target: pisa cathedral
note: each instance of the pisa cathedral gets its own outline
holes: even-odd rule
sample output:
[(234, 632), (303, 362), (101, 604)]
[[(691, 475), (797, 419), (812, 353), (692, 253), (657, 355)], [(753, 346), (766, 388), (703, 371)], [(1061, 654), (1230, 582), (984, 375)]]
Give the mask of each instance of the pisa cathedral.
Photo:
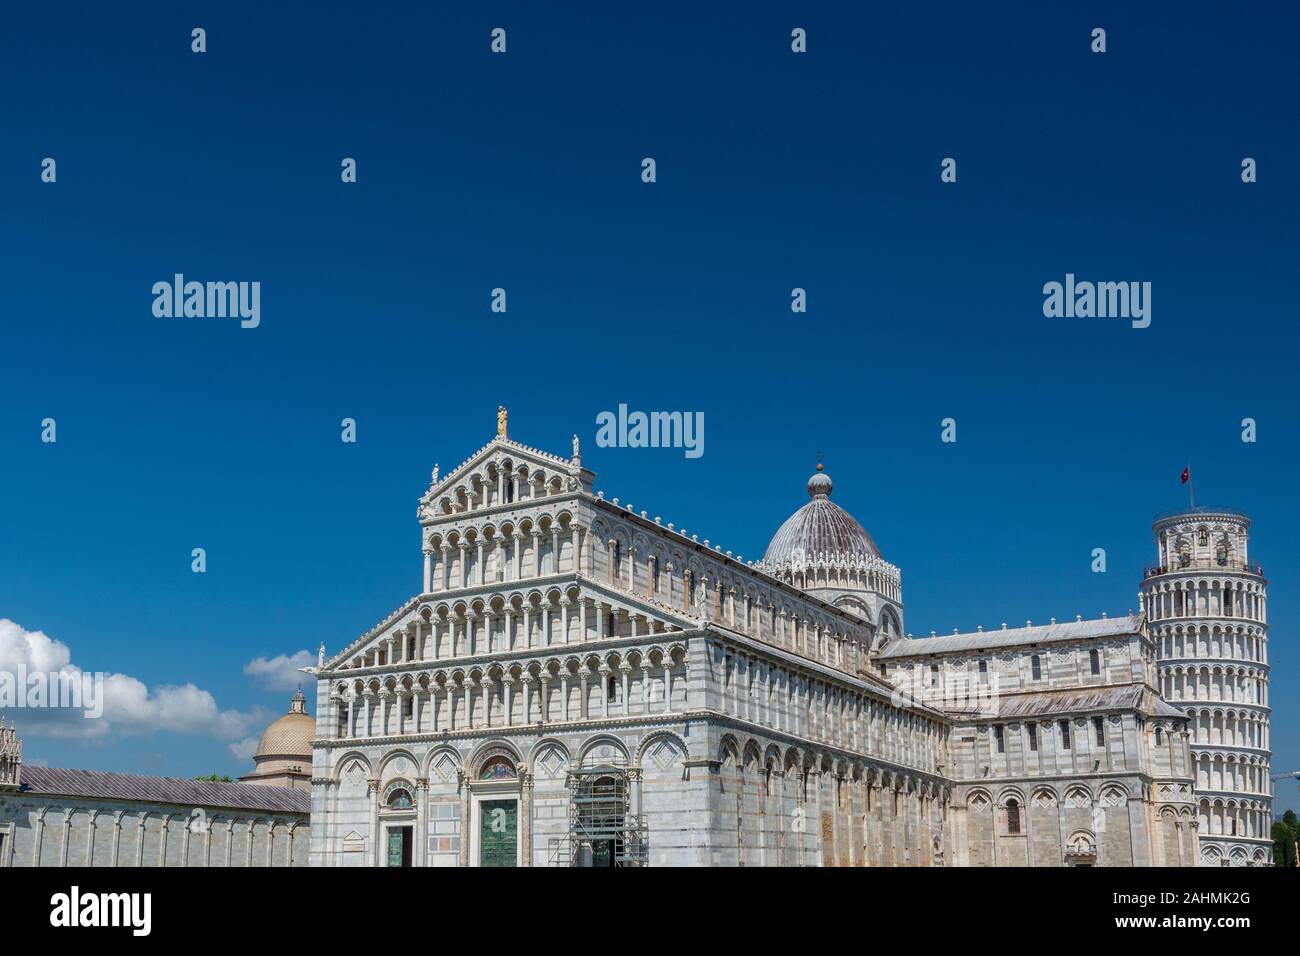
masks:
[(311, 806), (312, 866), (793, 866), (1139, 866), (1271, 864), (1264, 578), (1246, 559), (1247, 518), (1231, 512), (1191, 513), (1157, 523), (1161, 563), (1146, 572), (1138, 614), (915, 639), (905, 634), (901, 578), (859, 522), (831, 501), (832, 482), (819, 468), (808, 484), (809, 500), (780, 526), (761, 561), (748, 562), (675, 525), (595, 492), (576, 438), (569, 458), (540, 451), (508, 438), (503, 409), (495, 439), (428, 488), (418, 507), (424, 562), (420, 591), (337, 654), (319, 657)]

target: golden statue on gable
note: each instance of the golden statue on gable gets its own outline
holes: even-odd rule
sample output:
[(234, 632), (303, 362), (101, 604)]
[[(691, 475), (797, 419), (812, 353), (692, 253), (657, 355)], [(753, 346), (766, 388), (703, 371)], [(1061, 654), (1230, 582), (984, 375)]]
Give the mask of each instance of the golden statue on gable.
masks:
[(497, 414), (497, 437), (502, 438), (507, 437), (507, 422), (508, 414), (505, 406), (499, 406)]

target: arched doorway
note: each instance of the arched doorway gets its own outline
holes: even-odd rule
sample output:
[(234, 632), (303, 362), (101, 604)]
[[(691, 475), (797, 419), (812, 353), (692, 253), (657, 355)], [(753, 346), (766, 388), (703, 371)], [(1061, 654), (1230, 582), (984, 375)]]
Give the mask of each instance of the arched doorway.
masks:
[(416, 813), (413, 790), (408, 782), (400, 780), (392, 783), (384, 790), (380, 818), (380, 828), (383, 835), (383, 866), (403, 868), (413, 866)]
[(470, 782), (472, 814), (471, 845), (471, 865), (483, 867), (514, 867), (522, 865), (521, 816), (521, 790), (518, 770), (514, 760), (506, 754), (495, 754), (481, 764), (476, 779)]

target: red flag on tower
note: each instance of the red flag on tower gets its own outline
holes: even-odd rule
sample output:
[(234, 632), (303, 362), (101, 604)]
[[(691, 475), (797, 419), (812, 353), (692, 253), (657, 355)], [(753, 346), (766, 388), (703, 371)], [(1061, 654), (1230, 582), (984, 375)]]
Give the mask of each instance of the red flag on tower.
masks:
[(1180, 483), (1183, 484), (1187, 484), (1190, 480), (1190, 471), (1189, 467), (1185, 467), (1181, 474)]

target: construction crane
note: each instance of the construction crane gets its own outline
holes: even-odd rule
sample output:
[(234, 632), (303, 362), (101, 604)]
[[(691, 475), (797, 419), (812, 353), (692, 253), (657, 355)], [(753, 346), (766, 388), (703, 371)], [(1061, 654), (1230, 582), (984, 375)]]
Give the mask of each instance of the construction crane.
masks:
[(1296, 780), (1298, 788), (1300, 788), (1300, 769), (1279, 774), (1271, 775), (1270, 779), (1275, 782), (1288, 777)]

